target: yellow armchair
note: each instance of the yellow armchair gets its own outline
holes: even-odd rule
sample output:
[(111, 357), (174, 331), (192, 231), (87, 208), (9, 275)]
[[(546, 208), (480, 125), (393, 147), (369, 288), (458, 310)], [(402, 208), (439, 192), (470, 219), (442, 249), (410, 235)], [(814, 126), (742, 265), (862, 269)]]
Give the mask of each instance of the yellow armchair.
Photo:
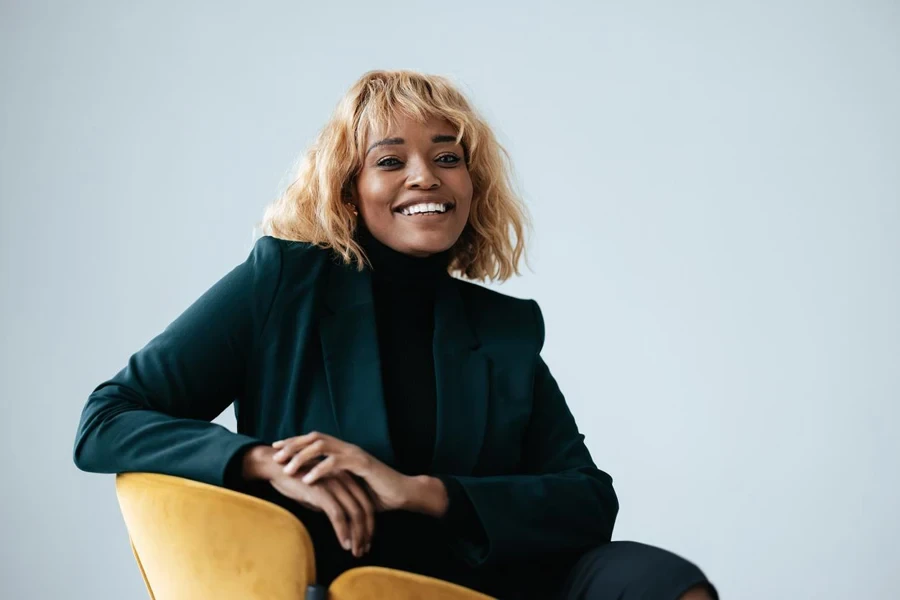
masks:
[(490, 600), (489, 596), (449, 582), (413, 573), (379, 567), (358, 567), (342, 573), (327, 589), (316, 584), (315, 557), (311, 538), (301, 521), (287, 510), (258, 498), (223, 488), (177, 477), (148, 473), (123, 473), (116, 476), (116, 492), (135, 558), (152, 600), (297, 600), (327, 598), (331, 600), (351, 600), (381, 598), (396, 600), (430, 599), (441, 600)]

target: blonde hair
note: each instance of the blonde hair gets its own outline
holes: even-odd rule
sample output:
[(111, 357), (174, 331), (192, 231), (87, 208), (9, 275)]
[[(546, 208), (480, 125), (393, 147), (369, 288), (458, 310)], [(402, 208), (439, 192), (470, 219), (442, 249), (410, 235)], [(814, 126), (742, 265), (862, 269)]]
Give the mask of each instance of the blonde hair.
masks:
[(422, 122), (434, 117), (445, 119), (457, 129), (457, 142), (463, 146), (473, 187), (473, 195), (468, 221), (460, 237), (451, 249), (448, 271), (473, 280), (506, 280), (518, 272), (518, 263), (525, 249), (524, 230), (532, 228), (527, 210), (512, 188), (512, 166), (508, 152), (497, 140), (489, 126), (475, 111), (462, 93), (447, 78), (408, 70), (374, 70), (363, 74), (344, 96), (312, 145), (301, 158), (294, 179), (280, 197), (266, 208), (261, 224), (264, 234), (283, 239), (306, 242), (332, 249), (348, 264), (356, 262), (361, 271), (365, 254), (354, 238), (358, 217), (353, 207), (347, 203), (347, 190), (363, 163), (367, 130), (388, 131), (398, 114)]

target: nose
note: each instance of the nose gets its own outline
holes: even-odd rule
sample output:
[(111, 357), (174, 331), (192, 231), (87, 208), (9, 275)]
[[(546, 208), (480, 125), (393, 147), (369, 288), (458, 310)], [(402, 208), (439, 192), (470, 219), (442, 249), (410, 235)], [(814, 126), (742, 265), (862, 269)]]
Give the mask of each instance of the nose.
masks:
[(441, 186), (440, 180), (429, 165), (427, 161), (417, 161), (418, 166), (411, 166), (410, 170), (410, 174), (406, 182), (407, 189), (431, 189)]

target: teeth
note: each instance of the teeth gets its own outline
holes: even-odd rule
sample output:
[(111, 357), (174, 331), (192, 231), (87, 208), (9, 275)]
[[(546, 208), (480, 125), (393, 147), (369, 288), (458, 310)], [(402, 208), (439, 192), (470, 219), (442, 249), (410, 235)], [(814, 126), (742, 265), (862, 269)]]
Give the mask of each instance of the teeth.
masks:
[(437, 203), (422, 203), (407, 207), (401, 210), (401, 213), (405, 215), (412, 215), (427, 212), (437, 212), (442, 213), (446, 212), (448, 207), (445, 205)]

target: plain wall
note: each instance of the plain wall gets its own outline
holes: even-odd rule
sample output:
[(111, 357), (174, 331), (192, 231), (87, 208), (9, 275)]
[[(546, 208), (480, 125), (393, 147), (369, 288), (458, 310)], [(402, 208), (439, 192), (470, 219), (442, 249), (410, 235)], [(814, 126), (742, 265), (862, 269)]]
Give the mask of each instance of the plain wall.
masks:
[(900, 594), (898, 533), (900, 350), (900, 6), (895, 2), (650, 2), (260, 3), (20, 2), (0, 3), (0, 223), (2, 460), (0, 597), (14, 599), (146, 598), (115, 498), (113, 476), (83, 474), (73, 466), (71, 445), (86, 396), (251, 250), (254, 225), (345, 90), (367, 69), (409, 68), (452, 76), (471, 97), (513, 156), (517, 185), (534, 216), (530, 271), (494, 289), (540, 302), (548, 325), (545, 352), (599, 466), (613, 475), (622, 506), (614, 537), (662, 545), (700, 564), (726, 598), (892, 598)]

